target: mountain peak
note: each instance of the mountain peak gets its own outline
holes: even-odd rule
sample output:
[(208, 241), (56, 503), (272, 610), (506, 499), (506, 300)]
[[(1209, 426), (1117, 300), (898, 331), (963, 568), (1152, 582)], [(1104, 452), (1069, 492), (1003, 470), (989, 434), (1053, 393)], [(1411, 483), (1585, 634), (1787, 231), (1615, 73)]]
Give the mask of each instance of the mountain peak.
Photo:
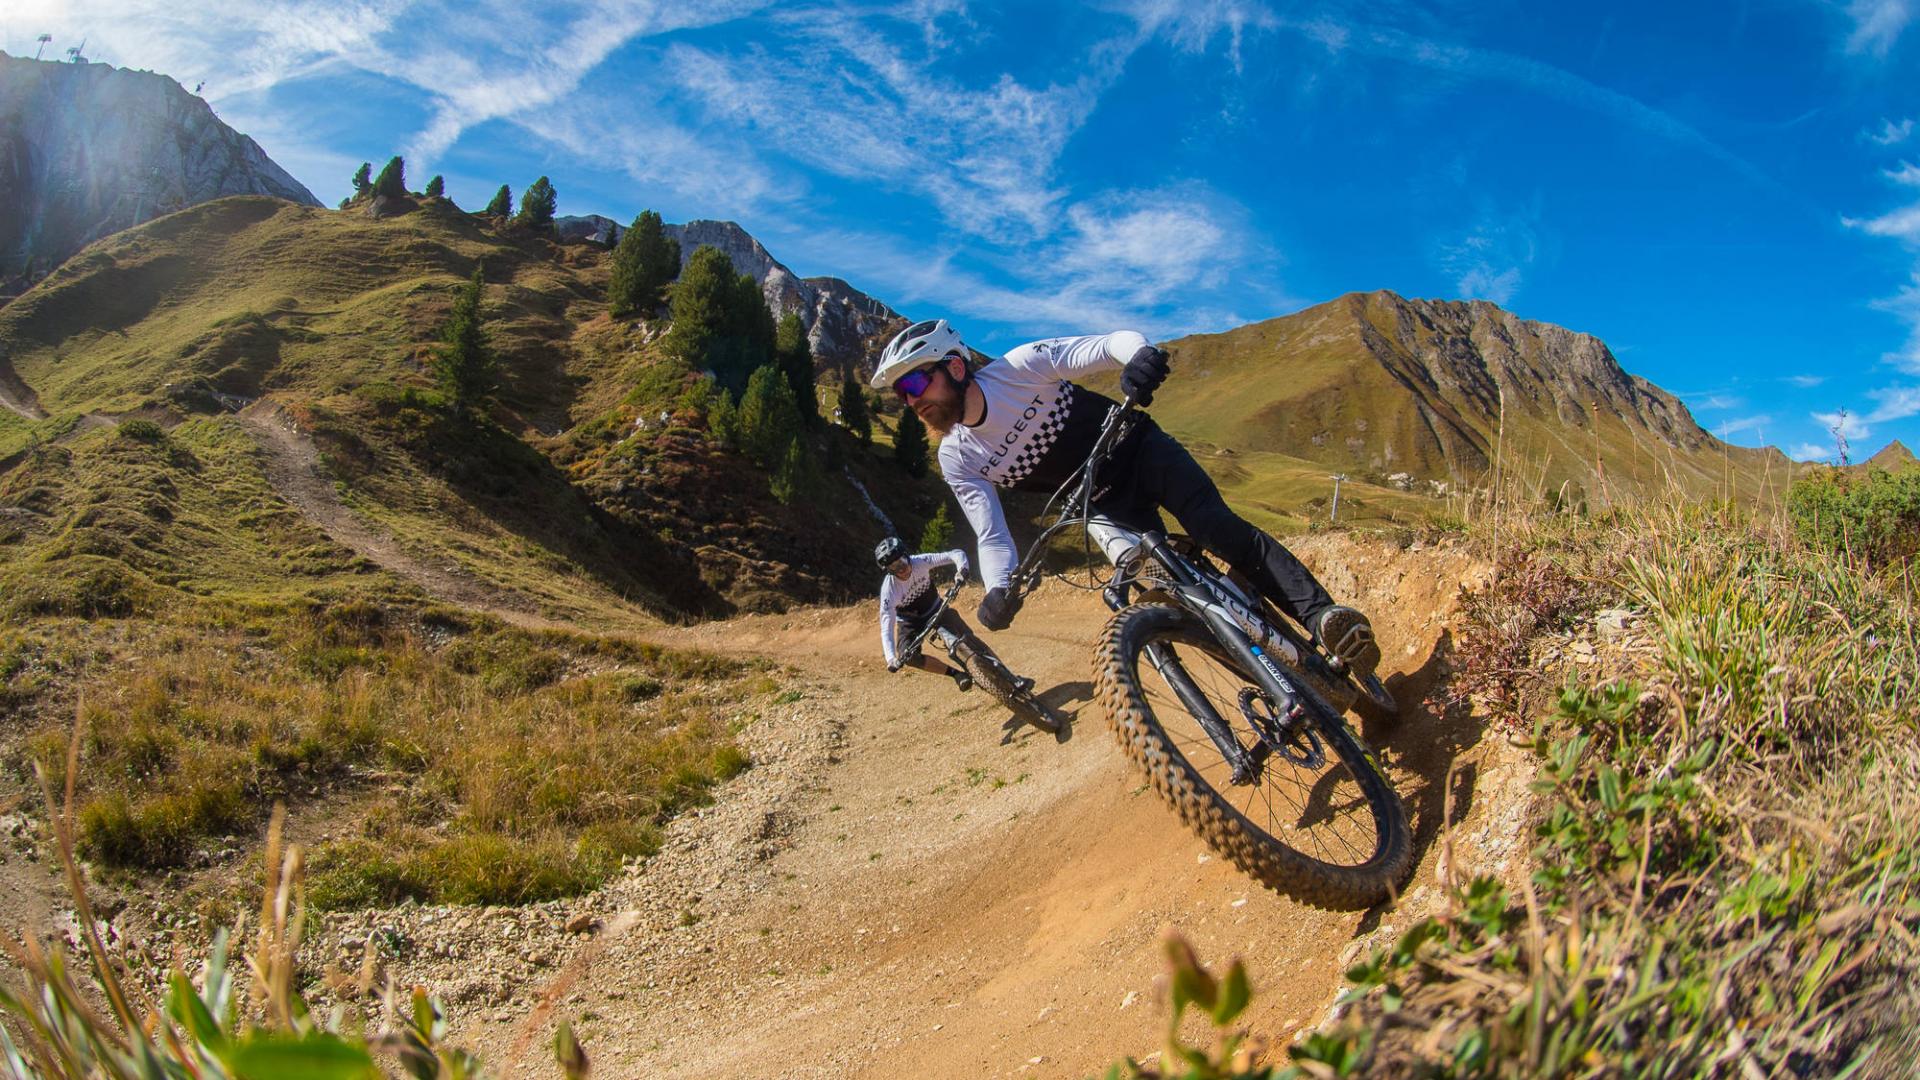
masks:
[(220, 121), (208, 104), (165, 76), (97, 63), (74, 64), (18, 58), (0, 53), (0, 189), (9, 192), (8, 213), (0, 217), (0, 296), (21, 290), (92, 241), (188, 206), (230, 195), (268, 195), (311, 206), (321, 205), (311, 192), (270, 159), (253, 140)]

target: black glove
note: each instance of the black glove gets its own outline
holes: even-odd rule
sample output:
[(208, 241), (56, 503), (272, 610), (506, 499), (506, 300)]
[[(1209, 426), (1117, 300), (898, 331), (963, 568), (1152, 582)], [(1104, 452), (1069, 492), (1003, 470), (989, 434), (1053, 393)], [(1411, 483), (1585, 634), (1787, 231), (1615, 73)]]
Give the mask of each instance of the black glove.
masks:
[(1021, 598), (1004, 587), (996, 587), (987, 591), (977, 609), (976, 614), (981, 623), (989, 630), (998, 631), (1006, 629), (1020, 609), (1023, 602)]
[(1169, 374), (1169, 357), (1165, 351), (1153, 345), (1147, 345), (1139, 349), (1125, 366), (1121, 378), (1121, 387), (1124, 393), (1132, 398), (1137, 405), (1144, 407), (1152, 403), (1154, 392)]

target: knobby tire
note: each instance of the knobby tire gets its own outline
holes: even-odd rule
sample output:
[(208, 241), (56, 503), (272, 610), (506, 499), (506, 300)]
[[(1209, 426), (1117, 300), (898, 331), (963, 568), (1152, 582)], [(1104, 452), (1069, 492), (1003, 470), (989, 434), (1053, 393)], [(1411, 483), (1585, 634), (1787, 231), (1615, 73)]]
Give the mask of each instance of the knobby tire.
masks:
[[(1176, 740), (1156, 714), (1141, 676), (1161, 680), (1144, 651), (1155, 643), (1170, 647), (1179, 655), (1212, 661), (1222, 674), (1252, 684), (1196, 617), (1170, 604), (1135, 604), (1115, 614), (1108, 622), (1095, 658), (1097, 694), (1121, 746), (1188, 826), (1214, 849), (1265, 886), (1317, 906), (1334, 909), (1361, 909), (1387, 898), (1411, 865), (1412, 843), (1405, 810), (1374, 757), (1339, 716), (1323, 704), (1308, 704), (1313, 729), (1327, 757), (1324, 776), (1308, 787), (1309, 801), (1323, 782), (1350, 782), (1364, 798), (1373, 833), (1372, 851), (1349, 862), (1333, 862), (1305, 852), (1260, 827), (1232, 801), (1238, 794), (1252, 810), (1255, 796), (1268, 797), (1267, 813), (1275, 813), (1265, 789), (1211, 782), (1202, 772), (1208, 768), (1225, 769), (1220, 752), (1204, 739)], [(1215, 705), (1244, 744), (1253, 732), (1236, 710), (1231, 716), (1218, 701)], [(1287, 767), (1278, 756), (1268, 759), (1268, 770)], [(1179, 746), (1183, 740), (1199, 761), (1190, 760)], [(1168, 693), (1158, 697), (1170, 707), (1180, 704)]]

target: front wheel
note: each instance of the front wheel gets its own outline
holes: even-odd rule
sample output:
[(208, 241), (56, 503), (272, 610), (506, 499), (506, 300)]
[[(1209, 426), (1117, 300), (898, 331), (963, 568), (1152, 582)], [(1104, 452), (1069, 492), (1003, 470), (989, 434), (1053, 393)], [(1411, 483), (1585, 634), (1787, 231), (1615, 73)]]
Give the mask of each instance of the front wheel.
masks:
[(995, 656), (982, 649), (967, 649), (965, 655), (955, 654), (966, 666), (976, 682), (1020, 720), (1044, 732), (1057, 735), (1061, 729), (1060, 721), (1049, 709), (1028, 691), (1021, 689), (1017, 677)]
[[(1169, 604), (1140, 604), (1119, 611), (1107, 624), (1095, 661), (1098, 694), (1121, 745), (1178, 813), (1208, 844), (1267, 887), (1327, 908), (1362, 908), (1386, 899), (1411, 863), (1411, 837), (1405, 811), (1373, 755), (1337, 714), (1313, 693), (1304, 694), (1305, 726), (1290, 736), (1276, 739), (1272, 708), (1262, 689), (1195, 616)], [(1218, 741), (1233, 738), (1253, 764), (1236, 776)], [(1196, 712), (1209, 709), (1224, 723), (1211, 736)]]

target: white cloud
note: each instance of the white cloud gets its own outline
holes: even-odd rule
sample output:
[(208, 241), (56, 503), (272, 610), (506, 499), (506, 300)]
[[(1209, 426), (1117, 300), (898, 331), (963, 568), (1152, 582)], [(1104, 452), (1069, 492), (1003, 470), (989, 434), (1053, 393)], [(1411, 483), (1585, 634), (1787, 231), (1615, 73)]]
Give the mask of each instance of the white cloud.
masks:
[(1885, 355), (1883, 359), (1909, 374), (1920, 375), (1920, 270), (1916, 270), (1910, 282), (1893, 296), (1874, 301), (1871, 305), (1876, 309), (1889, 313), (1906, 323), (1909, 333), (1907, 340), (1898, 349)]
[(727, 22), (764, 6), (764, 0), (712, 0), (699, 4), (654, 0), (582, 0), (538, 6), (511, 0), (458, 3), (448, 0), (284, 0), (239, 4), (180, 4), (167, 0), (28, 0), (0, 15), (0, 30), (10, 42), (23, 27), (50, 21), (57, 36), (92, 34), (88, 51), (100, 60), (165, 71), (189, 87), (205, 80), (210, 102), (240, 101), (283, 83), (329, 69), (354, 68), (425, 93), (430, 103), (431, 117), (402, 150), (412, 167), (424, 170), (474, 124), (521, 115), (562, 101), (617, 48), (638, 37)]
[(1830, 445), (1807, 442), (1794, 446), (1788, 453), (1795, 461), (1807, 462), (1832, 463), (1837, 457), (1836, 447)]
[(1803, 374), (1786, 376), (1786, 381), (1802, 388), (1811, 388), (1820, 385), (1826, 381), (1827, 376)]
[(1907, 386), (1903, 387), (1888, 387), (1869, 392), (1869, 396), (1880, 404), (1865, 418), (1876, 423), (1903, 419), (1920, 414), (1920, 387)]
[(1913, 17), (1915, 9), (1913, 0), (1852, 0), (1846, 11), (1854, 24), (1847, 41), (1847, 48), (1850, 53), (1867, 53), (1879, 58), (1885, 57)]
[(1838, 411), (1831, 413), (1814, 413), (1811, 417), (1831, 432), (1837, 429), (1838, 434), (1851, 442), (1867, 438), (1871, 433), (1871, 429), (1858, 414), (1844, 411)]
[(1916, 122), (1912, 118), (1907, 118), (1897, 122), (1883, 118), (1881, 130), (1877, 132), (1863, 132), (1864, 137), (1882, 146), (1892, 146), (1905, 141), (1912, 133)]
[(1694, 403), (1696, 408), (1720, 411), (1741, 408), (1745, 403), (1745, 399), (1739, 396), (1721, 393), (1714, 393), (1704, 396)]
[(1751, 430), (1762, 429), (1773, 420), (1770, 414), (1762, 414), (1723, 420), (1713, 428), (1722, 440), (1730, 439), (1734, 435)]

